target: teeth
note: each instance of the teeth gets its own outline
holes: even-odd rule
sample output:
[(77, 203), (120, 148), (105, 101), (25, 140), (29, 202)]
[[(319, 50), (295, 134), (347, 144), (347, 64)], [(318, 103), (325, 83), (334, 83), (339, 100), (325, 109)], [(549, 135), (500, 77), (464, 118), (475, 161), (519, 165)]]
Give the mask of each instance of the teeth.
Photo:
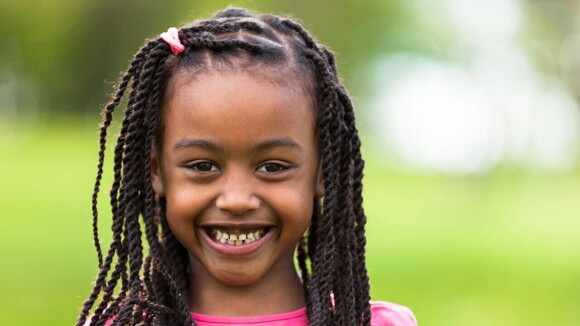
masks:
[(236, 245), (236, 246), (245, 244), (250, 243), (259, 239), (265, 232), (265, 228), (260, 228), (252, 232), (246, 230), (234, 231), (238, 234), (231, 234), (227, 233), (227, 231), (222, 229), (212, 228), (212, 234), (214, 235), (215, 241), (219, 242), (223, 244)]

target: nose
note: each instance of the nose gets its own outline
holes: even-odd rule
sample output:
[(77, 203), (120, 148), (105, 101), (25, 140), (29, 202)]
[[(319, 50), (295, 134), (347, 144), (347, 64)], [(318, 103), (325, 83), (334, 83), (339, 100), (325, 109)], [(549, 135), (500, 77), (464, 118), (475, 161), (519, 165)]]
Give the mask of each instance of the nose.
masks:
[(250, 182), (244, 181), (244, 177), (239, 177), (230, 176), (227, 179), (220, 194), (216, 200), (216, 205), (218, 209), (230, 212), (231, 214), (238, 215), (242, 215), (247, 212), (257, 209), (260, 204), (260, 200), (253, 192)]

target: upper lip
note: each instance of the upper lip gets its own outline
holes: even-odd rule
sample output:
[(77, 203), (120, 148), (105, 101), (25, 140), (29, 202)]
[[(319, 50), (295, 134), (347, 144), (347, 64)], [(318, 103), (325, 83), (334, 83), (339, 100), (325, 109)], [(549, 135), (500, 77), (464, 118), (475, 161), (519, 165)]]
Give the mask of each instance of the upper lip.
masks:
[(274, 227), (277, 225), (269, 222), (251, 221), (235, 222), (229, 221), (214, 221), (210, 222), (204, 222), (197, 225), (200, 227), (217, 227), (221, 228), (242, 229), (247, 229), (265, 227)]

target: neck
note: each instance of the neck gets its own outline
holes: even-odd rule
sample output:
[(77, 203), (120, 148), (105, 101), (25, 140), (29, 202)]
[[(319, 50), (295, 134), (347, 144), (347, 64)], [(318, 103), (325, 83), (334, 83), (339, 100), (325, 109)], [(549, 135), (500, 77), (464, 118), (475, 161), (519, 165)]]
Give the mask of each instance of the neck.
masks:
[(292, 311), (305, 306), (304, 292), (301, 279), (297, 273), (293, 263), (293, 252), (292, 250), (275, 264), (257, 281), (248, 285), (231, 285), (225, 284), (212, 276), (196, 259), (190, 256), (190, 270), (189, 301), (190, 311), (201, 314), (219, 316), (255, 316), (282, 313)]

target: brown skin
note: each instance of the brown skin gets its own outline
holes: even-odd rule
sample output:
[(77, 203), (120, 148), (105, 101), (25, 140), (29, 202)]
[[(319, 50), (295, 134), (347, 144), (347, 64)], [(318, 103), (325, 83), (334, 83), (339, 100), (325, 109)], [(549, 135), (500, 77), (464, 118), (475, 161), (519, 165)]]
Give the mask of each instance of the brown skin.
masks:
[[(203, 314), (227, 316), (251, 316), (287, 312), (305, 306), (303, 288), (293, 262), (293, 255), (296, 245), (310, 223), (313, 210), (313, 199), (323, 197), (323, 184), (319, 168), (317, 135), (314, 126), (314, 110), (311, 99), (298, 87), (285, 87), (243, 72), (200, 73), (195, 79), (177, 78), (172, 81), (173, 93), (163, 108), (164, 130), (159, 153), (155, 152), (152, 157), (153, 188), (158, 196), (166, 197), (168, 222), (172, 232), (189, 253), (190, 277), (189, 299), (191, 311)], [(257, 251), (243, 256), (224, 255), (212, 249), (201, 235), (205, 230), (201, 224), (252, 222), (271, 225), (273, 234)], [(274, 140), (283, 140), (262, 149), (257, 145)]]

